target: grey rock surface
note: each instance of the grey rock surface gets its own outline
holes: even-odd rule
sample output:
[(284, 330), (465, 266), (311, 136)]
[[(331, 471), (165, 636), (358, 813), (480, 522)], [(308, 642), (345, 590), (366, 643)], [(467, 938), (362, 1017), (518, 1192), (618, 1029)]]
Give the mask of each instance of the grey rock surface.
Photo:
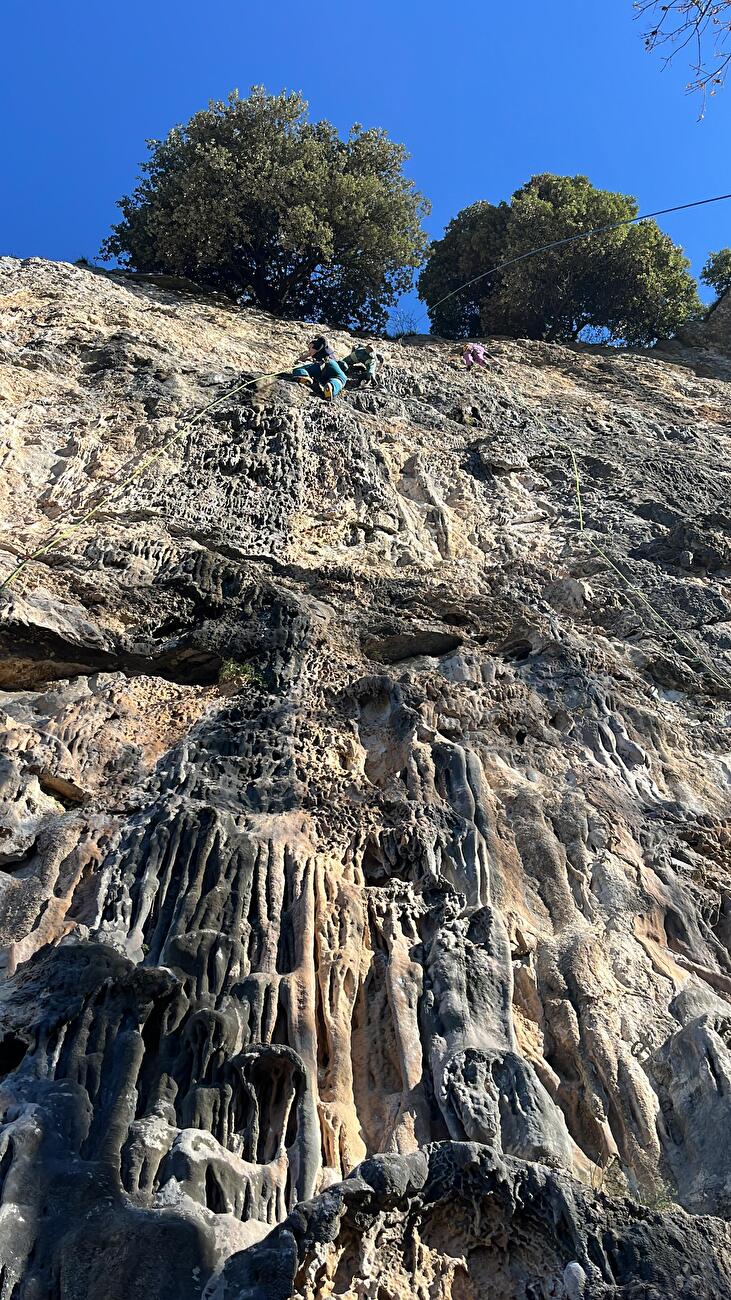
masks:
[(377, 1157), (360, 1165), (348, 1179), (297, 1209), (261, 1243), (232, 1257), (206, 1293), (206, 1300), (285, 1300), (291, 1296), (368, 1295), (409, 1296), (414, 1286), (431, 1287), (431, 1294), (518, 1297), (528, 1300), (622, 1300), (658, 1297), (691, 1300), (698, 1296), (726, 1295), (731, 1284), (728, 1226), (717, 1220), (688, 1215), (679, 1209), (663, 1215), (596, 1197), (590, 1203), (577, 1185), (540, 1165), (496, 1158), (485, 1146), (462, 1142), (430, 1146), (416, 1167), (413, 1157)]
[[(311, 330), (187, 292), (37, 260), (0, 259), (0, 578), (60, 532), (59, 544), (27, 564), (0, 601), (0, 1300), (325, 1300), (448, 1300), (731, 1296), (731, 744), (730, 362), (706, 346), (652, 354), (492, 339), (489, 372), (465, 375), (444, 342), (384, 343), (380, 383), (328, 405), (280, 378), (227, 398), (239, 377), (287, 368)], [(579, 531), (569, 446), (576, 453), (586, 530)], [(184, 418), (219, 397), (226, 400), (179, 437)]]
[(731, 290), (726, 289), (713, 304), (701, 321), (688, 322), (679, 332), (678, 343), (682, 346), (699, 347), (709, 349), (726, 357), (731, 356)]

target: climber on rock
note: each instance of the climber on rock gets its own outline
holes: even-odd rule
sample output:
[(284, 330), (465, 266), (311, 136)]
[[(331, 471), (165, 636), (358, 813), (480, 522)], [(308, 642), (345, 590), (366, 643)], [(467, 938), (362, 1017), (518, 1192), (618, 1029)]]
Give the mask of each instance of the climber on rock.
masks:
[(307, 352), (297, 359), (298, 363), (292, 373), (297, 382), (311, 386), (326, 400), (331, 400), (341, 392), (346, 382), (346, 377), (332, 349), (324, 336), (317, 336), (310, 341)]
[(479, 343), (466, 341), (464, 344), (461, 355), (464, 366), (469, 372), (475, 365), (486, 368), (487, 366), (488, 355), (483, 345)]
[(342, 359), (340, 364), (347, 377), (348, 385), (358, 387), (365, 383), (374, 383), (380, 359), (373, 342), (366, 341), (355, 345), (347, 356)]

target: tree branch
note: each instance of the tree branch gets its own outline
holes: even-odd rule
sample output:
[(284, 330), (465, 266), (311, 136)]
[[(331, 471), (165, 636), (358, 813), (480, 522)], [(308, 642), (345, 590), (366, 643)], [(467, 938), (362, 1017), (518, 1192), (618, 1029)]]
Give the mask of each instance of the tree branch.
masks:
[(644, 34), (645, 47), (651, 51), (662, 46), (670, 48), (664, 60), (666, 66), (693, 42), (696, 49), (695, 62), (690, 65), (695, 76), (686, 89), (691, 92), (701, 92), (702, 106), (700, 117), (704, 115), (708, 95), (714, 95), (718, 87), (722, 86), (731, 60), (731, 7), (731, 0), (635, 0), (634, 7), (637, 18), (654, 22)]

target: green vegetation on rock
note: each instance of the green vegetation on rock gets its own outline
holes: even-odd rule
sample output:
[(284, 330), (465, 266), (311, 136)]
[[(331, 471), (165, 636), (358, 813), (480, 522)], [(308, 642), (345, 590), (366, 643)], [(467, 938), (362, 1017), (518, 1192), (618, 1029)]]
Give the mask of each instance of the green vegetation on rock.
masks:
[(700, 278), (703, 283), (714, 289), (718, 297), (731, 289), (731, 248), (726, 247), (718, 251), (710, 253), (701, 272)]
[(142, 166), (142, 178), (132, 194), (119, 201), (123, 219), (102, 246), (102, 255), (139, 271), (186, 276), (276, 314), (374, 329), (382, 326), (397, 297), (411, 287), (413, 271), (421, 264), (428, 244), (420, 222), (429, 206), (402, 172), (408, 153), (382, 130), (353, 126), (345, 142), (329, 122), (309, 122), (306, 103), (298, 93), (269, 94), (255, 86), (246, 99), (233, 92), (226, 102), (214, 102), (160, 140), (147, 141), (151, 156)]
[(571, 342), (583, 333), (640, 346), (672, 333), (688, 318), (701, 310), (686, 256), (653, 221), (619, 227), (521, 260), (440, 302), (442, 298), (472, 278), (540, 246), (637, 216), (638, 206), (633, 197), (595, 188), (586, 177), (534, 176), (507, 201), (496, 205), (480, 201), (461, 211), (448, 225), (444, 238), (433, 242), (428, 262), (419, 279), (420, 296), (427, 302), (433, 330), (449, 338), (493, 334)]
[(219, 686), (230, 688), (239, 688), (245, 685), (250, 685), (260, 687), (264, 685), (264, 680), (260, 671), (250, 663), (242, 662), (230, 658), (223, 661), (219, 669), (218, 678)]

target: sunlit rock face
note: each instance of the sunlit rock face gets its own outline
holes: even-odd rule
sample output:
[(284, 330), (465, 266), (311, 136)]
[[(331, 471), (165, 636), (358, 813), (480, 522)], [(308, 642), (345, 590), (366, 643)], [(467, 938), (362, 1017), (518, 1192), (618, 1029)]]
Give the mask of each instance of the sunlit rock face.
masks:
[[(687, 322), (681, 329), (677, 340), (663, 342), (661, 349), (671, 351), (683, 351), (687, 357), (690, 350), (708, 350), (715, 354), (717, 364), (718, 357), (731, 358), (731, 289), (727, 289), (713, 304), (702, 319)], [(696, 363), (702, 362), (702, 357), (695, 357)]]
[[(709, 347), (658, 355), (493, 339), (490, 371), (466, 375), (439, 341), (384, 342), (380, 383), (327, 404), (282, 379), (267, 381), (223, 401), (176, 439), (181, 422), (248, 375), (287, 368), (310, 330), (216, 301), (60, 264), (0, 259), (1, 576), (95, 504), (99, 512), (21, 572), (0, 603), (0, 1300), (407, 1300), (731, 1297), (731, 845), (730, 364)], [(587, 532), (579, 533), (569, 446), (576, 452)]]
[(705, 333), (707, 344), (727, 356), (731, 356), (731, 291), (727, 289), (715, 304), (709, 313), (705, 325)]

